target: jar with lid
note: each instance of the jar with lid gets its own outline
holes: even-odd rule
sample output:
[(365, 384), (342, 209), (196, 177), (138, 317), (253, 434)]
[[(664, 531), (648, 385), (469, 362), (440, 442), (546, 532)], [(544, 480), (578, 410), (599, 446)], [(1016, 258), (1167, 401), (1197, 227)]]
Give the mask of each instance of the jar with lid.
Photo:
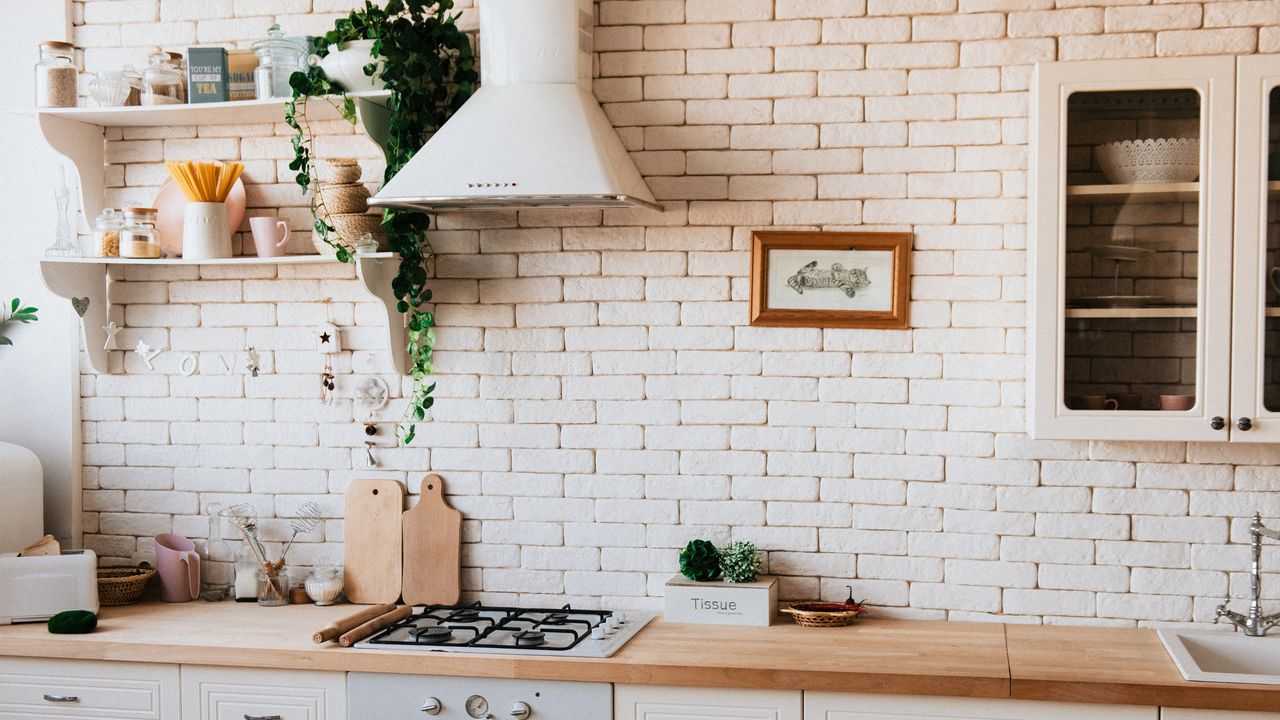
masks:
[(157, 212), (156, 208), (125, 208), (125, 221), (119, 237), (121, 257), (154, 259), (161, 257), (161, 248), (159, 242), (159, 233), (156, 228)]
[(120, 233), (123, 226), (123, 215), (114, 208), (106, 208), (95, 218), (93, 234), (93, 245), (90, 255), (98, 257), (118, 257), (120, 253)]
[(173, 65), (170, 53), (157, 49), (149, 55), (149, 64), (143, 72), (141, 105), (181, 104), (182, 100), (184, 83), (181, 72)]
[(74, 61), (75, 45), (61, 41), (45, 41), (40, 44), (40, 58), (35, 67), (35, 86), (36, 90), (35, 105), (40, 108), (54, 108), (75, 107), (77, 103), (77, 92), (78, 70)]
[(121, 72), (129, 85), (129, 93), (124, 104), (126, 106), (137, 106), (141, 105), (142, 86), (142, 75), (133, 65), (126, 65)]
[(188, 71), (185, 58), (181, 53), (174, 51), (168, 51), (169, 58), (171, 63), (179, 74), (180, 81), (179, 86), (179, 101), (182, 103), (188, 103), (187, 86)]
[(305, 53), (299, 43), (286, 37), (279, 24), (272, 24), (268, 30), (268, 37), (253, 44), (252, 48), (260, 63), (254, 72), (256, 93), (258, 98), (287, 98), (292, 96), (289, 79), (292, 74), (298, 71)]

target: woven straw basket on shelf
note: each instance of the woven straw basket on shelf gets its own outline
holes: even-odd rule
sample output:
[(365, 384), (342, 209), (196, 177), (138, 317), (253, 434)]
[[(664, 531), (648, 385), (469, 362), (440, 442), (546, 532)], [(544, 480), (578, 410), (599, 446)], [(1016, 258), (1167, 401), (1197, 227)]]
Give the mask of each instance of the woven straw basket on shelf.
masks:
[(119, 606), (132, 604), (138, 602), (147, 583), (157, 572), (145, 564), (135, 567), (98, 568), (97, 573), (97, 580), (100, 606)]

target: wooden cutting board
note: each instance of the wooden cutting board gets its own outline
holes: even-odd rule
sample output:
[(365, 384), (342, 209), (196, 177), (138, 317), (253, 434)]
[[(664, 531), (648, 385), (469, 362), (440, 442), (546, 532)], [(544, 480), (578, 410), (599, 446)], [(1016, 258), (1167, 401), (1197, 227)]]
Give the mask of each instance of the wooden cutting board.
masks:
[(460, 597), (460, 549), (462, 516), (460, 512), (448, 506), (443, 497), (443, 479), (435, 474), (427, 476), (422, 480), (418, 504), (403, 514), (403, 576), (402, 591), (405, 604), (456, 604)]
[(401, 528), (404, 489), (396, 480), (355, 480), (350, 485), (345, 496), (344, 531), (344, 555), (345, 591), (350, 602), (358, 604), (396, 603), (400, 595), (402, 577), (401, 554), (402, 533)]

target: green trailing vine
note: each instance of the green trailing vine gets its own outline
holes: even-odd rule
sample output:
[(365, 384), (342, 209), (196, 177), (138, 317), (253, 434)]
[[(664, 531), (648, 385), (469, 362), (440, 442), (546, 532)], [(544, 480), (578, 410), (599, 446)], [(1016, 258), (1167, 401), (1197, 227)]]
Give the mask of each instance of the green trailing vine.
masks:
[[(473, 50), (467, 36), (456, 24), (458, 13), (451, 12), (454, 0), (388, 0), (382, 8), (366, 0), (365, 6), (336, 21), (334, 29), (313, 41), (313, 52), (323, 58), (331, 45), (362, 39), (374, 39), (366, 75), (373, 76), (381, 59), (380, 79), (391, 93), (388, 103), (390, 117), (386, 147), (387, 166), (384, 181), (394, 176), (471, 95), (478, 81)], [(398, 434), (401, 442), (408, 445), (415, 438), (417, 422), (425, 420), (427, 411), (434, 404), (431, 360), (434, 343), (434, 315), (427, 307), (433, 297), (428, 285), (427, 261), (431, 252), (424, 233), (431, 227), (429, 215), (389, 208), (382, 219), (391, 249), (400, 255), (399, 270), (391, 285), (400, 312), (407, 315), (407, 344), (413, 388)], [(286, 106), (286, 121), (294, 131), (294, 159), (289, 166), (304, 191), (310, 190), (315, 176), (312, 138), (306, 118), (306, 98), (323, 98), (334, 105), (349, 122), (356, 122), (355, 103), (316, 66), (291, 76), (292, 97)], [(317, 236), (334, 249), (340, 262), (352, 262), (352, 252), (331, 238), (335, 230), (327, 221), (320, 193), (313, 193), (312, 205)]]

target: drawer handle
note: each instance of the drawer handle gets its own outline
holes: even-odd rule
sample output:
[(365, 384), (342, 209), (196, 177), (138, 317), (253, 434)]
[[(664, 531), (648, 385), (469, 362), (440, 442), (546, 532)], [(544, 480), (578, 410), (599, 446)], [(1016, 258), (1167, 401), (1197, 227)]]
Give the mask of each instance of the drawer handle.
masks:
[(53, 703), (77, 703), (81, 700), (76, 696), (68, 696), (44, 694), (43, 699), (48, 702)]
[(283, 720), (282, 716), (278, 715), (261, 715), (261, 716), (245, 714), (244, 716), (244, 720)]

